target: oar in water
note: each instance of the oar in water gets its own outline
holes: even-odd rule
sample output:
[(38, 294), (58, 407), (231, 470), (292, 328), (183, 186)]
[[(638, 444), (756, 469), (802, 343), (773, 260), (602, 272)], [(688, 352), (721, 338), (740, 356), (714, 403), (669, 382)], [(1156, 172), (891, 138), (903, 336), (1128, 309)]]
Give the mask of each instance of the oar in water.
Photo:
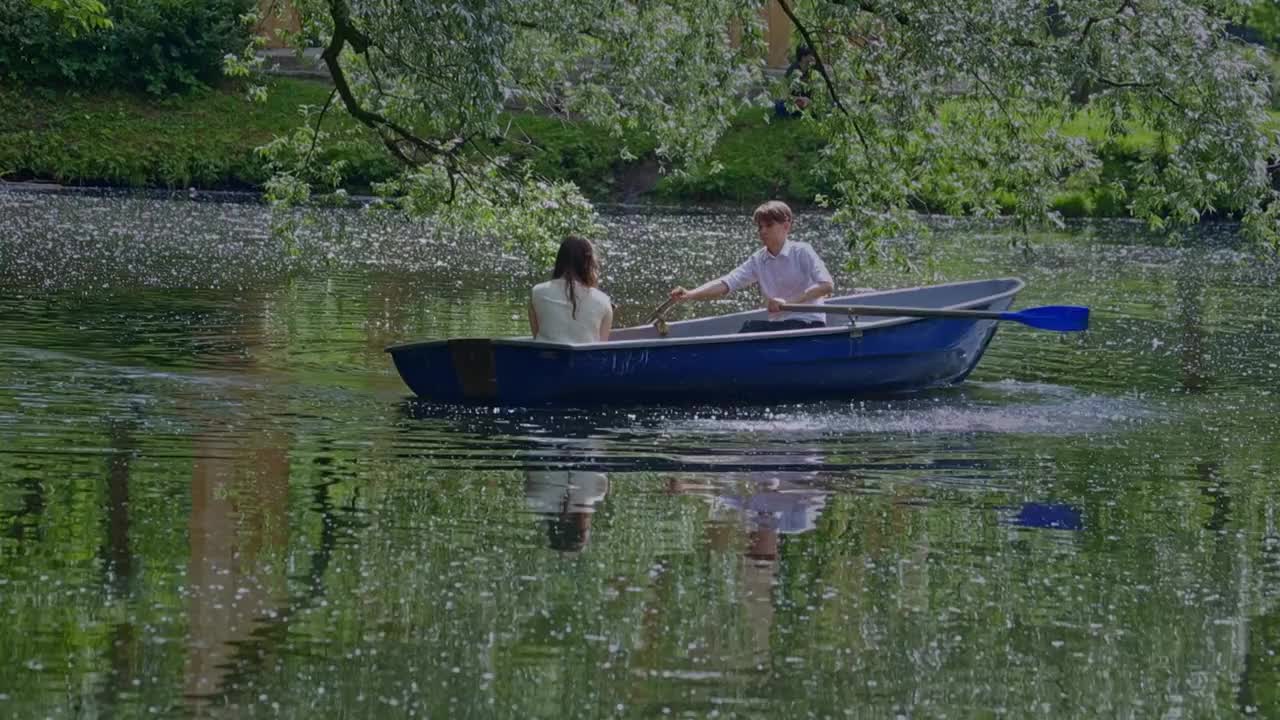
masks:
[(1035, 328), (1063, 332), (1082, 331), (1088, 329), (1089, 308), (1079, 306), (1041, 306), (1018, 311), (994, 311), (878, 306), (843, 305), (783, 304), (782, 309), (787, 311), (836, 314), (902, 317), (928, 317), (1005, 320), (1017, 322)]

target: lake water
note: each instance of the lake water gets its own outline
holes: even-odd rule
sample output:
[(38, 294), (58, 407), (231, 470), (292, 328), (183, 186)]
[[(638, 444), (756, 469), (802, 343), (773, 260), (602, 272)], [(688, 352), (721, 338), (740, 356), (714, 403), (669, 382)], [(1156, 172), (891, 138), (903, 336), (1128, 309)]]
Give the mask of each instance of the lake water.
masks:
[[(1072, 337), (1003, 326), (974, 375), (964, 385), (898, 399), (778, 405), (533, 409), (451, 408), (414, 402), (381, 349), (404, 339), (522, 333), (531, 268), (502, 249), (359, 210), (327, 211), (287, 243), (270, 236), (270, 212), (256, 205), (0, 192), (0, 716), (9, 717), (1027, 717), (1280, 717), (1280, 368), (1278, 266), (1242, 250), (1230, 228), (1206, 229), (1183, 249), (1143, 237), (1137, 225), (1105, 224), (1034, 236), (1025, 249), (1003, 228), (943, 227), (912, 255), (933, 257), (926, 278), (893, 268), (837, 274), (841, 289), (1014, 275), (1029, 283), (1016, 305), (1089, 304), (1094, 329)], [(720, 275), (756, 246), (746, 213), (609, 214), (604, 283), (625, 323), (639, 322), (671, 287)], [(802, 215), (796, 229), (837, 268), (845, 258), (839, 236), (821, 217)], [(740, 310), (756, 302), (747, 292), (697, 312)]]

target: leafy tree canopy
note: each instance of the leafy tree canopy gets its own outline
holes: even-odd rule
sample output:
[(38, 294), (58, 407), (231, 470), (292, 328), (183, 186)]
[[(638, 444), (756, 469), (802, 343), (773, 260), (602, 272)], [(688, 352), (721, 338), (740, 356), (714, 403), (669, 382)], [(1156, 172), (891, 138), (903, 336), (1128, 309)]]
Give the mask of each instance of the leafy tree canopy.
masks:
[(61, 20), (64, 31), (73, 36), (83, 32), (110, 28), (113, 24), (107, 16), (107, 7), (99, 0), (30, 0), (33, 6), (53, 14)]
[[(1258, 10), (1249, 0), (781, 0), (803, 43), (816, 50), (819, 89), (802, 121), (816, 123), (828, 145), (812, 166), (834, 180), (835, 196), (815, 199), (834, 207), (852, 242), (874, 255), (882, 239), (912, 232), (925, 191), (957, 215), (989, 216), (1001, 210), (991, 198), (1006, 197), (1023, 223), (1057, 222), (1049, 202), (1054, 189), (1068, 175), (1099, 172), (1093, 147), (1063, 130), (1083, 114), (1104, 121), (1112, 137), (1138, 129), (1157, 135), (1159, 150), (1144, 157), (1126, 199), (1134, 215), (1162, 228), (1195, 222), (1206, 213), (1239, 213), (1252, 238), (1276, 243), (1279, 211), (1269, 165), (1277, 156), (1277, 133), (1268, 116), (1269, 86), (1265, 51), (1230, 36), (1226, 27)], [(659, 158), (674, 172), (715, 172), (705, 158), (735, 114), (748, 104), (766, 105), (777, 91), (764, 74), (762, 0), (298, 0), (305, 38), (319, 39), (336, 86), (330, 105), (313, 113), (304, 129), (265, 148), (278, 171), (268, 190), (276, 200), (298, 201), (340, 181), (342, 167), (317, 167), (316, 146), (341, 140), (325, 130), (324, 113), (345, 112), (375, 131), (404, 172), (381, 190), (403, 207), (507, 238), (543, 259), (565, 231), (590, 231), (594, 216), (589, 203), (570, 185), (530, 177), (503, 160), (502, 147), (524, 139), (502, 122), (502, 109), (519, 104), (606, 126), (619, 137), (619, 158), (631, 154), (623, 139), (643, 133), (655, 141)], [(246, 73), (249, 63), (232, 59), (229, 69)]]

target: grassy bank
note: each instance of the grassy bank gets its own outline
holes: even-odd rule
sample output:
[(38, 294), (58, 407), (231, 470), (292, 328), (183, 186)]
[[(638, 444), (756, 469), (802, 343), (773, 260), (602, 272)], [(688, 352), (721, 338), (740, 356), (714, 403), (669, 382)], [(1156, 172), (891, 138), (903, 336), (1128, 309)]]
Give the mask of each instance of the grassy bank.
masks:
[[(0, 88), (0, 173), (4, 178), (50, 180), (66, 184), (182, 188), (255, 188), (268, 174), (254, 148), (297, 126), (300, 106), (324, 104), (330, 88), (312, 81), (277, 79), (265, 104), (249, 104), (237, 93), (210, 90), (161, 100), (125, 93), (80, 94), (45, 90)], [(524, 114), (511, 117), (532, 143), (514, 143), (502, 150), (520, 159), (545, 176), (573, 180), (593, 199), (654, 199), (666, 202), (722, 202), (748, 204), (773, 196), (803, 204), (830, 190), (811, 171), (823, 142), (806, 122), (769, 123), (759, 111), (742, 115), (721, 142), (714, 157), (725, 169), (714, 176), (693, 178), (658, 177), (653, 161), (642, 158), (653, 149), (637, 141), (629, 148), (643, 159), (629, 164), (618, 159), (618, 141), (596, 127), (566, 124), (554, 118)], [(1154, 145), (1154, 138), (1138, 136), (1100, 146), (1105, 165), (1101, 180), (1065, 186), (1056, 204), (1066, 215), (1116, 216), (1126, 214), (1122, 203), (1107, 186), (1112, 181), (1124, 181), (1129, 164)], [(347, 184), (356, 192), (392, 175), (395, 166), (372, 138), (364, 142), (349, 143), (333, 153), (347, 162)], [(1100, 144), (1101, 131), (1082, 122), (1078, 134)]]
[[(74, 184), (149, 187), (252, 188), (264, 181), (267, 173), (254, 148), (291, 129), (299, 121), (298, 106), (324, 102), (327, 92), (323, 86), (304, 82), (279, 82), (265, 104), (250, 104), (237, 94), (209, 90), (160, 100), (124, 92), (86, 94), (36, 89), (22, 91), (15, 88), (0, 89), (0, 170), (10, 176)], [(366, 161), (371, 171), (378, 159), (371, 152)], [(382, 174), (391, 171), (390, 163), (382, 162)]]

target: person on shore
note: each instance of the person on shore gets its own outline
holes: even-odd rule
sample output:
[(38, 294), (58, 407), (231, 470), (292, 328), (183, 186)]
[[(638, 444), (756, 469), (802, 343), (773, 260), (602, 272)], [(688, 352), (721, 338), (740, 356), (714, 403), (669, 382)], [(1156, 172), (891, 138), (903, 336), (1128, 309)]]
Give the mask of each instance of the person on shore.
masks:
[(576, 236), (569, 236), (561, 243), (556, 258), (551, 280), (537, 285), (532, 289), (528, 313), (533, 339), (559, 343), (577, 344), (607, 341), (613, 319), (612, 305), (609, 296), (598, 289), (599, 267), (592, 244), (586, 239)]
[(758, 284), (764, 297), (769, 319), (748, 321), (738, 332), (763, 332), (821, 327), (826, 326), (826, 316), (820, 313), (789, 313), (782, 310), (782, 304), (816, 303), (833, 291), (833, 280), (822, 260), (808, 243), (788, 240), (793, 218), (790, 208), (781, 201), (769, 201), (759, 206), (752, 214), (762, 247), (747, 258), (741, 265), (725, 276), (708, 282), (692, 290), (677, 286), (670, 293), (671, 298), (679, 302), (720, 297), (742, 288)]
[(778, 118), (792, 118), (801, 116), (812, 102), (813, 84), (813, 72), (816, 62), (816, 57), (812, 49), (807, 45), (802, 45), (797, 49), (795, 61), (786, 69), (784, 77), (787, 84), (791, 103), (795, 107), (794, 111), (788, 107), (787, 99), (777, 99), (774, 104), (775, 114)]

